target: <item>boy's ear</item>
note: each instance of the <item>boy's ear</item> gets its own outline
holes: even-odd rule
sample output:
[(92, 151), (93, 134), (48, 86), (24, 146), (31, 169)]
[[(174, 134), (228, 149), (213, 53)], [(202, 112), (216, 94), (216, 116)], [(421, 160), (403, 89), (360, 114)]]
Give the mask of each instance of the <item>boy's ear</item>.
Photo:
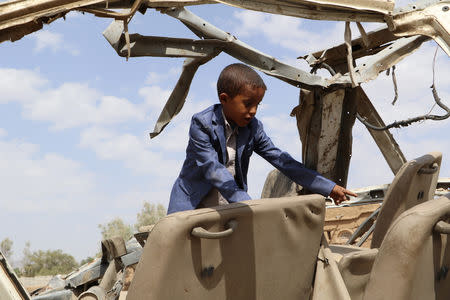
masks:
[(223, 93), (219, 94), (219, 101), (222, 103), (226, 103), (228, 101), (229, 97), (227, 93)]

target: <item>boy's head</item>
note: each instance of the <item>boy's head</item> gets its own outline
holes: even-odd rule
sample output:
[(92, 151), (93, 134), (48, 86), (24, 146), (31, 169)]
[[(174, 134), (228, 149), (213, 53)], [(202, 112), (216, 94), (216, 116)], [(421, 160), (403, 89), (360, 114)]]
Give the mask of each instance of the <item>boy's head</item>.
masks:
[(221, 73), (217, 82), (218, 97), (222, 105), (224, 114), (228, 121), (236, 124), (241, 127), (248, 125), (256, 113), (257, 107), (262, 100), (266, 91), (266, 87), (261, 77), (251, 68), (243, 64), (238, 63), (227, 66)]

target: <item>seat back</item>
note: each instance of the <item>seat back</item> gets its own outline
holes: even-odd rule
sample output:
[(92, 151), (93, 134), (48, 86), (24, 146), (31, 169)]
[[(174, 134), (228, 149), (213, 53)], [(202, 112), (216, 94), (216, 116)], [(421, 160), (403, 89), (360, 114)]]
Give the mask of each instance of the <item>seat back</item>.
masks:
[(403, 165), (395, 177), (387, 192), (377, 219), (372, 239), (371, 248), (378, 248), (381, 244), (384, 237), (388, 229), (396, 218), (403, 212), (411, 208), (420, 203), (433, 199), (437, 183), (442, 158), (442, 154), (438, 152), (433, 152), (413, 160), (409, 161)]
[[(127, 300), (156, 299), (161, 300), (184, 299), (231, 299), (235, 300), (270, 299), (308, 299), (310, 295), (314, 271), (323, 228), (325, 209), (324, 197), (316, 195), (253, 200), (211, 208), (206, 208), (172, 214), (158, 222), (150, 233), (127, 296)], [(215, 239), (199, 238), (192, 235), (192, 229), (200, 227), (211, 232), (223, 231), (231, 219), (237, 221), (237, 228), (227, 237)]]
[(448, 237), (450, 227), (447, 223), (447, 234), (440, 233), (434, 225), (441, 220), (450, 221), (450, 193), (445, 196), (431, 201), (427, 201), (412, 208), (402, 214), (397, 218), (389, 229), (380, 247), (376, 256), (364, 294), (363, 300), (395, 299), (400, 300), (439, 299), (450, 299), (450, 277), (447, 273), (450, 262), (450, 241)]

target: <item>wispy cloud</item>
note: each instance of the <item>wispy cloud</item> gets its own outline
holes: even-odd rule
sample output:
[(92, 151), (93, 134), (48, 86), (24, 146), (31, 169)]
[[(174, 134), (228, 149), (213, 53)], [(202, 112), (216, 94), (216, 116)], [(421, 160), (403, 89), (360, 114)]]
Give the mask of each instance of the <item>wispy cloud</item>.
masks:
[(181, 68), (176, 67), (172, 67), (174, 68), (171, 68), (165, 72), (158, 72), (150, 71), (147, 75), (146, 79), (145, 80), (145, 84), (152, 85), (159, 84), (168, 79), (178, 77), (181, 73)]
[(335, 22), (329, 22), (330, 26), (325, 29), (312, 31), (311, 21), (303, 20), (299, 18), (290, 17), (286, 16), (269, 14), (251, 11), (240, 11), (234, 13), (234, 17), (240, 22), (236, 26), (234, 32), (237, 36), (247, 37), (252, 36), (262, 35), (272, 44), (278, 45), (284, 48), (292, 51), (300, 55), (330, 47), (334, 45), (342, 43), (343, 39), (343, 24)]
[(99, 91), (90, 87), (85, 83), (70, 82), (64, 83), (57, 87), (52, 87), (44, 77), (38, 71), (10, 69), (0, 69), (0, 77), (6, 80), (0, 83), (0, 87), (4, 92), (1, 102), (10, 102), (14, 101), (20, 103), (23, 109), (23, 117), (30, 120), (50, 122), (52, 129), (60, 130), (68, 128), (81, 127), (92, 125), (111, 125), (118, 124), (130, 121), (141, 121), (145, 119), (145, 113), (139, 105), (133, 103), (126, 99), (103, 94)]
[(44, 212), (50, 209), (54, 211), (67, 211), (76, 210), (74, 203), (80, 208), (84, 205), (94, 205), (99, 198), (95, 191), (95, 175), (83, 167), (80, 163), (55, 153), (42, 153), (38, 145), (15, 139), (8, 139), (0, 138), (0, 174), (2, 190), (2, 200), (0, 206), (1, 211)]
[(33, 34), (35, 41), (35, 46), (34, 51), (39, 52), (43, 51), (48, 49), (54, 53), (62, 50), (67, 52), (75, 56), (79, 55), (80, 53), (79, 49), (78, 49), (72, 45), (68, 44), (64, 39), (63, 35), (59, 33), (52, 32), (48, 30), (41, 30)]

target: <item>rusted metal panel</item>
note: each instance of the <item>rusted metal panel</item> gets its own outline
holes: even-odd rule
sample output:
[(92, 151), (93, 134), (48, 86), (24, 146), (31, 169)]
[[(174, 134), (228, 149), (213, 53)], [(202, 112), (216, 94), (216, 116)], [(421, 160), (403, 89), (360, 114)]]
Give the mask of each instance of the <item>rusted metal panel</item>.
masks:
[(145, 1), (145, 3), (148, 7), (157, 8), (167, 7), (165, 8), (174, 7), (178, 7), (194, 5), (212, 4), (216, 4), (217, 2), (216, 1), (200, 0), (180, 0), (182, 1), (174, 0), (149, 0)]
[[(293, 7), (297, 6), (315, 6), (318, 11), (320, 7), (327, 8), (331, 8), (345, 10), (343, 9), (354, 10), (359, 10), (367, 12), (375, 12), (385, 14), (392, 12), (394, 8), (395, 2), (390, 0), (362, 0), (358, 1), (336, 0), (303, 0), (287, 1), (279, 0), (275, 1), (271, 0), (262, 0), (253, 2), (259, 3), (264, 3), (275, 6), (280, 4), (284, 4), (289, 5)], [(239, 1), (244, 9), (247, 2), (252, 2), (248, 0)]]
[(16, 41), (25, 35), (35, 31), (41, 29), (43, 23), (49, 23), (63, 16), (70, 10), (84, 6), (104, 2), (104, 0), (82, 0), (78, 1), (62, 0), (18, 0), (0, 3), (0, 42), (7, 40)]
[(419, 1), (406, 7), (401, 9), (393, 15), (388, 15), (386, 18), (386, 22), (393, 33), (398, 36), (424, 35), (434, 39), (446, 53), (450, 56), (450, 1), (444, 1), (438, 0), (432, 1), (426, 0), (428, 1)]
[[(365, 62), (362, 65), (355, 67), (355, 81), (358, 83), (363, 83), (374, 79), (382, 72), (392, 67), (405, 57), (410, 55), (421, 46), (421, 44), (429, 39), (427, 36), (414, 36), (412, 37), (402, 38), (395, 41), (388, 47), (376, 54), (372, 56)], [(350, 74), (347, 73), (335, 81), (338, 82), (348, 82), (350, 79)]]
[(317, 170), (319, 172), (323, 175), (328, 178), (333, 174), (335, 163), (337, 159), (337, 156), (341, 125), (341, 120), (342, 110), (345, 94), (345, 89), (338, 89), (338, 90), (325, 94), (322, 99), (322, 111), (321, 126), (320, 143), (317, 152), (318, 157)]
[(152, 138), (158, 135), (168, 124), (181, 110), (185, 102), (191, 83), (196, 72), (200, 66), (208, 61), (217, 55), (216, 53), (204, 58), (190, 58), (186, 59), (183, 65), (183, 70), (181, 75), (177, 83), (165, 105), (159, 117), (152, 133), (150, 133), (150, 137)]
[[(352, 49), (353, 59), (357, 59), (369, 55), (375, 54), (391, 44), (391, 42), (399, 38), (394, 35), (386, 26), (371, 32), (367, 33), (368, 45), (365, 45), (362, 38), (353, 39), (351, 43)], [(306, 59), (311, 66), (320, 63), (325, 63), (331, 66), (334, 66), (346, 63), (346, 46), (344, 43), (337, 46), (327, 49), (315, 52), (302, 57)]]
[(341, 120), (341, 126), (339, 136), (339, 140), (337, 152), (336, 156), (336, 160), (333, 172), (337, 183), (342, 186), (347, 186), (348, 173), (351, 159), (352, 155), (353, 136), (352, 134), (355, 121), (356, 109), (357, 98), (355, 94), (355, 89), (350, 88), (346, 88), (344, 101), (342, 109)]
[(328, 92), (321, 89), (317, 89), (310, 91), (302, 89), (300, 96), (300, 105), (294, 109), (292, 114), (297, 117), (297, 125), (302, 143), (302, 153), (303, 161), (306, 167), (316, 170), (328, 178), (343, 186), (346, 186), (348, 169), (350, 161), (352, 145), (352, 137), (351, 133), (355, 118), (356, 100), (351, 88), (347, 89), (338, 89), (334, 91)]
[(325, 1), (329, 3), (318, 1), (298, 1), (294, 2), (282, 1), (255, 1), (223, 0), (218, 0), (218, 2), (241, 8), (270, 13), (317, 20), (349, 21), (368, 22), (384, 22), (384, 14), (392, 10), (394, 2), (386, 1), (381, 1), (377, 4), (383, 2), (384, 7), (380, 7), (377, 5), (367, 9), (357, 9), (354, 1), (352, 5), (340, 5), (344, 3), (344, 1), (332, 3), (334, 1)]

